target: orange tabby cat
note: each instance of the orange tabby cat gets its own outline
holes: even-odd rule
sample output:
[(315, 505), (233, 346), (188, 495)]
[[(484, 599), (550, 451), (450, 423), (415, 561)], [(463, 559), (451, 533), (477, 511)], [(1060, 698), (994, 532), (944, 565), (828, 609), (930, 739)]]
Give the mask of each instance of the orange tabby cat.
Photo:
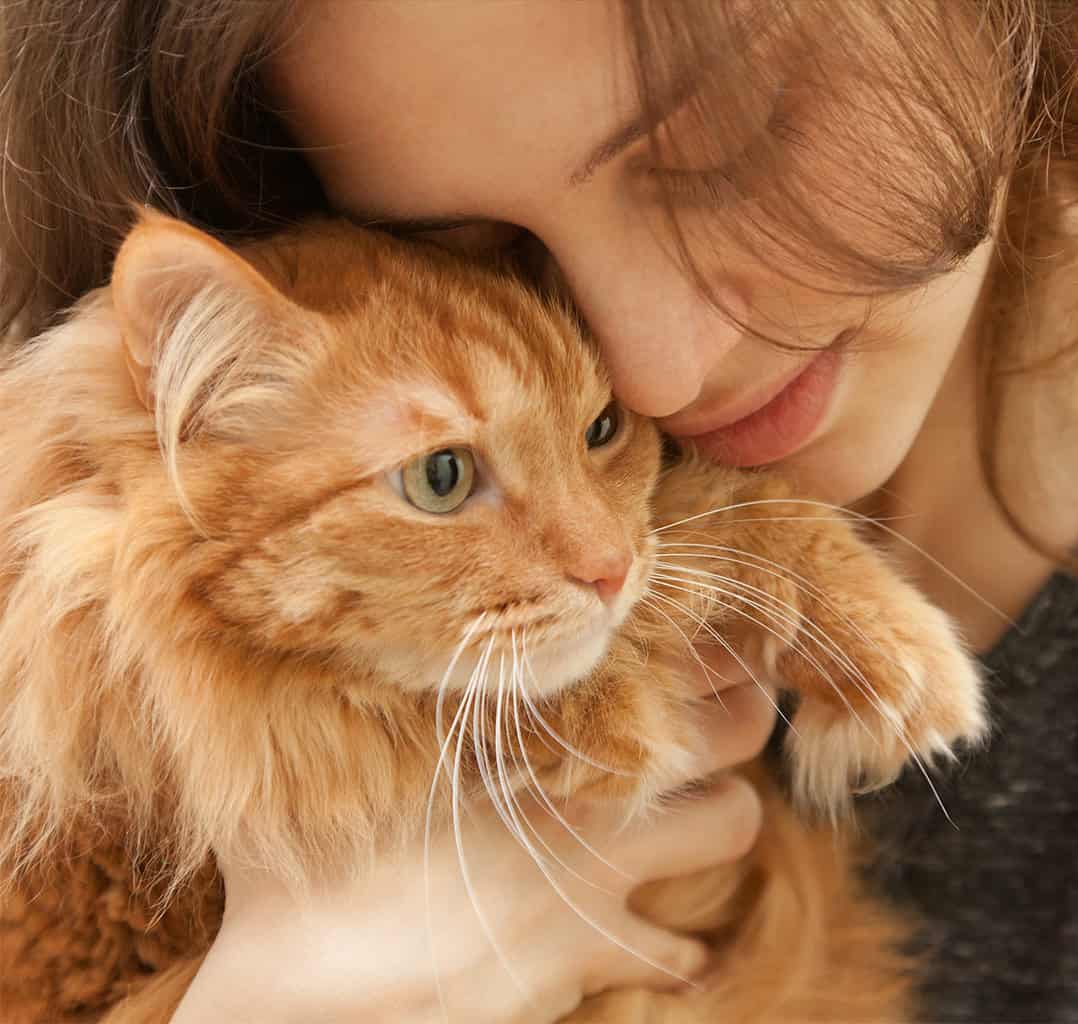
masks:
[[(0, 1004), (11, 1024), (115, 1008), (108, 1021), (167, 1021), (221, 918), (220, 888), (210, 851), (255, 859), (296, 882), (369, 857), (422, 829), (445, 738), (462, 746), (458, 782), (464, 800), (480, 797), (498, 773), (511, 790), (540, 784), (551, 795), (587, 790), (637, 811), (685, 780), (696, 743), (687, 679), (650, 652), (683, 652), (688, 637), (740, 636), (801, 697), (788, 744), (796, 795), (826, 810), (840, 808), (852, 785), (884, 784), (913, 756), (926, 760), (984, 729), (978, 681), (949, 624), (840, 519), (793, 500), (778, 479), (708, 466), (687, 453), (663, 472), (656, 427), (613, 404), (607, 379), (571, 319), (506, 277), (335, 222), (316, 222), (233, 253), (193, 229), (148, 213), (122, 246), (110, 288), (88, 297), (68, 320), (13, 357), (0, 376), (0, 855), (7, 887), (0, 923)], [(895, 951), (902, 927), (858, 891), (848, 849), (832, 831), (800, 825), (761, 772), (768, 818), (755, 852), (741, 864), (641, 890), (639, 906), (660, 921), (711, 936), (724, 961), (720, 987), (684, 996), (622, 991), (589, 1000), (572, 1021), (899, 1021), (907, 1015), (907, 967)], [(433, 799), (437, 827), (454, 811), (444, 782)], [(558, 732), (510, 727), (513, 710)]]

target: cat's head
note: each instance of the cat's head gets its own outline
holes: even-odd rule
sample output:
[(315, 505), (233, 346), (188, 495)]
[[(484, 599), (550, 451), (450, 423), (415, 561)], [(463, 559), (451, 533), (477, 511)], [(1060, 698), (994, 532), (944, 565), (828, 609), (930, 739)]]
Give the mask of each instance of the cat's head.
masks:
[(601, 658), (613, 633), (645, 589), (652, 562), (648, 505), (660, 465), (656, 430), (649, 422), (617, 406), (598, 361), (573, 319), (502, 274), (336, 221), (319, 221), (234, 253), (196, 230), (158, 215), (146, 215), (119, 252), (111, 288), (132, 382), (132, 398), (153, 412), (161, 451), (132, 477), (132, 506), (146, 526), (132, 530), (136, 559), (152, 559), (184, 590), (185, 628), (263, 653), (321, 657), (415, 689), (466, 686), (482, 654), (491, 679), (512, 659), (527, 660), (537, 692), (549, 692), (583, 676)]

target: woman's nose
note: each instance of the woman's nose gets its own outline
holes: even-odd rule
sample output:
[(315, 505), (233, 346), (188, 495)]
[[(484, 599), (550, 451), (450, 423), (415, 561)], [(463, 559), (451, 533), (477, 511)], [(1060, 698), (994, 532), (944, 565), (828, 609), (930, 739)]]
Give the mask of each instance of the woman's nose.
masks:
[(599, 345), (616, 397), (627, 407), (643, 415), (658, 418), (672, 415), (692, 404), (743, 333), (735, 321), (743, 315), (744, 305), (735, 289), (726, 286), (718, 292), (721, 310), (705, 297), (682, 268), (653, 240), (650, 260), (636, 259), (632, 253), (591, 253), (588, 263), (576, 264), (571, 256), (559, 263), (567, 287)]

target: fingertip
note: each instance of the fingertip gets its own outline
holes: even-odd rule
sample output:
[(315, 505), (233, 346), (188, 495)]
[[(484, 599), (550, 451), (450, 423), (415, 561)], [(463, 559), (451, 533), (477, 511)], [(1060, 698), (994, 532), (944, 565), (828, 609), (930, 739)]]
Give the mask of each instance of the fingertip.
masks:
[(694, 791), (681, 810), (687, 825), (691, 821), (693, 829), (699, 833), (712, 835), (716, 841), (712, 848), (714, 863), (732, 862), (746, 855), (754, 845), (763, 824), (763, 803), (754, 785), (737, 773), (727, 772), (711, 780), (707, 786)]
[(661, 965), (668, 973), (660, 973), (662, 987), (677, 988), (692, 985), (694, 979), (705, 974), (712, 959), (711, 950), (703, 941), (687, 937), (678, 937), (673, 954)]
[(671, 983), (670, 987), (679, 988), (692, 987), (696, 979), (706, 975), (710, 969), (712, 960), (712, 951), (704, 942), (697, 940), (685, 939), (685, 950), (682, 960), (677, 966), (676, 972), (680, 977), (670, 979)]
[(692, 988), (697, 978), (706, 976), (711, 967), (713, 957), (710, 948), (700, 940), (670, 933), (644, 922), (638, 922), (635, 927), (628, 929), (629, 949), (619, 948), (616, 956), (601, 969), (601, 977), (594, 978), (584, 987), (589, 994), (613, 987), (643, 987), (659, 991), (678, 991)]
[(718, 700), (701, 701), (698, 709), (699, 743), (699, 773), (702, 777), (752, 760), (763, 751), (774, 729), (777, 713), (773, 695), (762, 691), (751, 683), (725, 691)]
[(751, 677), (744, 664), (729, 651), (721, 647), (700, 644), (696, 648), (698, 659), (692, 660), (692, 689), (699, 695), (720, 694), (727, 690), (750, 681)]
[(723, 850), (725, 860), (733, 861), (738, 860), (748, 854), (755, 844), (763, 824), (763, 803), (756, 789), (748, 780), (737, 774), (730, 774), (722, 777), (718, 784), (722, 808), (723, 824), (726, 834)]

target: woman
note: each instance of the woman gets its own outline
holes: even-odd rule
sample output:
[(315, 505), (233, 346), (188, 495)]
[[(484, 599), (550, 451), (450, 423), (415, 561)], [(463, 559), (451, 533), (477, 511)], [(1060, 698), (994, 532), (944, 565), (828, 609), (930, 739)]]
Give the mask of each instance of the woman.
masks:
[[(348, 2), (102, 2), (91, 23), (76, 0), (45, 0), (5, 10), (4, 320), (30, 335), (71, 299), (104, 281), (133, 196), (232, 235), (263, 231), (310, 210), (328, 207), (404, 235), (557, 271), (602, 348), (619, 400), (728, 463), (781, 467), (811, 496), (895, 520), (895, 557), (988, 658), (1007, 730), (943, 795), (961, 802), (959, 843), (944, 830), (923, 784), (899, 791), (879, 828), (897, 897), (928, 918), (937, 947), (927, 969), (932, 1020), (1060, 1020), (1078, 994), (1078, 936), (1060, 840), (1077, 815), (1072, 796), (1039, 802), (1039, 787), (1061, 784), (1076, 719), (1058, 695), (1078, 663), (1072, 620), (1077, 587), (1055, 569), (1078, 537), (1069, 353), (1074, 313), (1065, 306), (1078, 274), (1073, 205), (1078, 178), (1068, 158), (1078, 140), (1072, 94), (1078, 23), (1071, 4), (1042, 0), (909, 0), (709, 2)], [(298, 915), (271, 880), (226, 871), (228, 907), (223, 930), (175, 1020), (438, 1019), (438, 1002), (427, 959), (422, 856), (415, 850), (359, 889), (330, 891)], [(555, 1020), (591, 990), (670, 979), (577, 922), (492, 821), (476, 821), (469, 848), (482, 851), (480, 902), (498, 907), (492, 927), (528, 998), (508, 978), (473, 915), (455, 903), (452, 851), (435, 851), (436, 926), (453, 927), (453, 952), (439, 961), (444, 996), (470, 1020)], [(589, 819), (591, 837), (643, 879), (739, 856), (753, 840), (760, 816), (750, 788), (731, 778), (706, 798), (626, 834)], [(683, 975), (707, 969), (696, 944), (642, 924), (625, 908), (626, 882), (612, 892), (581, 891), (590, 912), (658, 963)], [(714, 724), (714, 759), (701, 773), (738, 764), (761, 749), (773, 719), (751, 687), (724, 696), (733, 713)], [(1046, 884), (983, 914), (1003, 847), (1007, 878), (1039, 873)], [(1018, 619), (1046, 658), (1036, 665), (1006, 619)], [(1008, 661), (1023, 661), (1036, 689), (1007, 677)]]

